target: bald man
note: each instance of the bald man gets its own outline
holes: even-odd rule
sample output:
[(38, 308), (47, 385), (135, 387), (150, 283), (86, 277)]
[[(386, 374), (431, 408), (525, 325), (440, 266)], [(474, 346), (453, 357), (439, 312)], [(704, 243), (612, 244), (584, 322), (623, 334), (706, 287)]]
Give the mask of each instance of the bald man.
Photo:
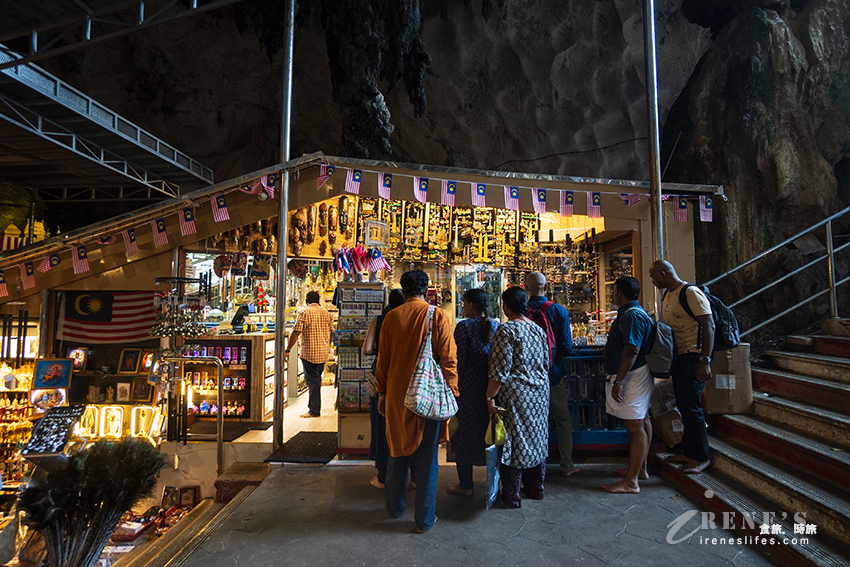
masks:
[(528, 304), (529, 310), (541, 310), (548, 319), (555, 335), (556, 343), (549, 372), (550, 390), (550, 414), (555, 424), (558, 437), (560, 474), (566, 478), (582, 470), (573, 463), (572, 456), (573, 441), (572, 436), (572, 422), (569, 404), (565, 364), (572, 347), (572, 341), (569, 314), (563, 306), (548, 301), (546, 294), (547, 281), (543, 273), (531, 272), (525, 277), (525, 288), (529, 296)]
[[(674, 267), (667, 261), (657, 260), (650, 267), (650, 276), (653, 284), (658, 288), (666, 291), (663, 302), (663, 319), (672, 329), (677, 347), (677, 356), (672, 374), (673, 385), (678, 408), (681, 414), (684, 428), (681, 446), (684, 452), (670, 460), (684, 462), (682, 471), (687, 474), (700, 473), (711, 464), (710, 453), (701, 397), (705, 384), (711, 377), (711, 367), (715, 328), (710, 305), (707, 298), (697, 286), (687, 284), (679, 278)], [(694, 315), (689, 315), (682, 305), (685, 300)]]

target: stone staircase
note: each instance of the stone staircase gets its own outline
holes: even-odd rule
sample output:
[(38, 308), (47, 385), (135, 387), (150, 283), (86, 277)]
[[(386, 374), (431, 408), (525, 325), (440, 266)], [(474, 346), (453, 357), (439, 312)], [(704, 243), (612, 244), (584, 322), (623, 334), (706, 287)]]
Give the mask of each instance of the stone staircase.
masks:
[[(700, 507), (709, 512), (701, 515), (703, 521), (713, 520), (760, 551), (777, 565), (850, 566), (850, 337), (816, 335), (808, 337), (789, 337), (782, 350), (764, 352), (752, 368), (754, 401), (752, 414), (707, 416), (713, 465), (701, 475), (682, 474), (678, 465), (661, 462), (662, 474)], [(781, 534), (763, 535), (762, 524), (781, 526)], [(814, 528), (814, 533), (795, 533), (794, 524), (801, 522)], [(754, 538), (772, 538), (777, 543), (768, 545)]]

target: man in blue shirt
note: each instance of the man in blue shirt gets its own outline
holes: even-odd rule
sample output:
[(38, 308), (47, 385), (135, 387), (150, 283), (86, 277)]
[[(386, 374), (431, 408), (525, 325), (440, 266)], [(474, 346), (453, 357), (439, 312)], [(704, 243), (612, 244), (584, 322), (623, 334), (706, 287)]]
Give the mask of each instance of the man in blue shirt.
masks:
[(652, 427), (648, 415), (654, 384), (654, 380), (645, 361), (645, 356), (649, 349), (653, 321), (637, 301), (641, 289), (637, 278), (624, 276), (617, 279), (614, 284), (613, 301), (618, 307), (618, 314), (611, 326), (604, 352), (605, 371), (608, 376), (606, 402), (608, 413), (622, 419), (630, 440), (629, 464), (627, 468), (615, 471), (625, 476), (623, 480), (603, 486), (604, 490), (611, 493), (639, 493), (638, 479), (648, 479), (646, 464), (652, 432)]
[[(572, 422), (566, 376), (566, 359), (572, 348), (572, 341), (569, 314), (563, 306), (553, 303), (546, 309), (545, 314), (551, 325), (555, 338), (555, 347), (549, 372), (550, 388), (550, 415), (554, 421), (557, 433), (560, 456), (559, 463), (561, 476), (568, 477), (582, 470), (573, 463), (572, 456), (573, 441), (572, 436)], [(547, 300), (545, 293), (547, 283), (544, 274), (537, 272), (532, 272), (525, 277), (525, 288), (529, 296), (528, 305), (529, 309), (540, 309)]]

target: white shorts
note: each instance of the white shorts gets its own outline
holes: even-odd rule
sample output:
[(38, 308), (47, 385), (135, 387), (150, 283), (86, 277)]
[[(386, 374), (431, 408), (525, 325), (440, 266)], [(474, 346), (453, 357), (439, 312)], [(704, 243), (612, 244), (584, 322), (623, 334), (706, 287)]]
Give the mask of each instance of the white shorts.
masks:
[(622, 403), (616, 401), (612, 398), (611, 391), (615, 375), (607, 376), (606, 393), (606, 413), (625, 420), (643, 420), (648, 414), (654, 387), (654, 381), (647, 364), (639, 368), (629, 372), (624, 379), (620, 394), (623, 401)]

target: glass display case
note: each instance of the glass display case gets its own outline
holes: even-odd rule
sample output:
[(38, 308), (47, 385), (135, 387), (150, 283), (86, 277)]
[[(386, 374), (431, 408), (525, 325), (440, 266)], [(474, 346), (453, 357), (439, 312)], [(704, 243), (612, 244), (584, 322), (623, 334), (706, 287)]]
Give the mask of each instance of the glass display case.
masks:
[(486, 265), (465, 265), (454, 267), (454, 280), (455, 322), (465, 319), (462, 304), (462, 295), (470, 289), (481, 288), (487, 293), (490, 303), (487, 316), (498, 319), (502, 317), (501, 306), (501, 295), (504, 289), (504, 270)]

